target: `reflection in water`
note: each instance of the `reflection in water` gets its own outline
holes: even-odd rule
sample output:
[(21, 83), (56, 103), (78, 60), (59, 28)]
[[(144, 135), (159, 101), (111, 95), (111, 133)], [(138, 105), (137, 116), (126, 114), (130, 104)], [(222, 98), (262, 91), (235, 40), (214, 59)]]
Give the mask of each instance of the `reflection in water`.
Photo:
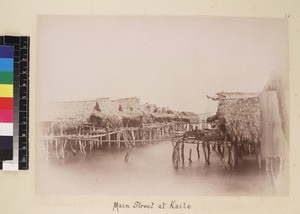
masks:
[[(161, 143), (137, 147), (133, 149), (128, 162), (124, 161), (125, 150), (108, 149), (96, 150), (89, 152), (86, 157), (82, 157), (79, 153), (74, 156), (69, 153), (66, 159), (60, 162), (53, 159), (48, 163), (38, 160), (36, 166), (36, 192), (40, 194), (91, 194), (114, 195), (185, 195), (214, 196), (218, 195), (223, 196), (228, 195), (233, 196), (266, 195), (271, 195), (271, 190), (265, 175), (264, 170), (259, 170), (254, 156), (245, 156), (235, 171), (228, 169), (226, 173), (223, 168), (216, 154), (212, 153), (210, 166), (206, 165), (202, 151), (200, 150), (201, 159), (198, 159), (196, 151), (196, 145), (189, 145), (185, 146), (185, 162), (183, 166), (182, 162), (176, 170), (172, 164), (172, 146), (170, 142), (163, 142)], [(193, 163), (189, 163), (188, 156), (189, 148), (193, 148), (192, 159)]]

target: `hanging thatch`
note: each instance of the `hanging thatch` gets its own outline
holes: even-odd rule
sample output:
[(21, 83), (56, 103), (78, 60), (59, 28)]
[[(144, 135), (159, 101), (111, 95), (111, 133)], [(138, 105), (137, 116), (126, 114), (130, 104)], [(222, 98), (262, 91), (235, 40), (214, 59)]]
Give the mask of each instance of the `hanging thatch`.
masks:
[[(260, 110), (259, 105), (258, 98), (256, 93), (246, 93), (244, 98), (242, 93), (227, 93), (223, 92), (220, 98), (219, 101), (217, 114), (211, 117), (207, 118), (207, 122), (216, 122), (219, 126), (221, 130), (230, 136), (230, 137), (239, 141), (244, 140), (255, 142), (258, 142), (260, 139)], [(222, 96), (225, 94), (230, 94), (230, 96)]]

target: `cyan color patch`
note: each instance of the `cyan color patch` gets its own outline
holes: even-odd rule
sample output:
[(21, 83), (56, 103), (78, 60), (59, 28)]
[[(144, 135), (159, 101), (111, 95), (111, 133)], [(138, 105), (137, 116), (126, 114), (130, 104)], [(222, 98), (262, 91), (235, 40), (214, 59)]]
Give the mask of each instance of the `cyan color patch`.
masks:
[(13, 58), (0, 58), (0, 72), (13, 72)]

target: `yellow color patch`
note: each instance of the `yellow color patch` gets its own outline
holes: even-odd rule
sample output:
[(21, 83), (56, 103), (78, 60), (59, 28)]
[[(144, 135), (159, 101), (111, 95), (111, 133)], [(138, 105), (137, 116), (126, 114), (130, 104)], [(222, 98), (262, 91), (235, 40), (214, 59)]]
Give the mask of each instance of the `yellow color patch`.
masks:
[(13, 85), (11, 84), (0, 84), (0, 97), (13, 97)]

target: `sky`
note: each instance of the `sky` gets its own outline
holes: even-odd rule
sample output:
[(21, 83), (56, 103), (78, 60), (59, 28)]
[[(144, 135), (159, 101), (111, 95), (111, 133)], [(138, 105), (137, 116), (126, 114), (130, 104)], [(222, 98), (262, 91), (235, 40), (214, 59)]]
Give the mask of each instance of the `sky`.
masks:
[(36, 87), (37, 104), (56, 101), (91, 100), (104, 97), (119, 98), (136, 96), (140, 97), (142, 103), (148, 102), (180, 111), (192, 111), (197, 113), (212, 112), (216, 111), (216, 103), (207, 99), (205, 95), (213, 95), (220, 91), (233, 92), (257, 92), (261, 91), (269, 78), (271, 72), (288, 73), (288, 22), (284, 19), (250, 18), (184, 16), (180, 17), (152, 16), (38, 16), (37, 31), (37, 64)]

